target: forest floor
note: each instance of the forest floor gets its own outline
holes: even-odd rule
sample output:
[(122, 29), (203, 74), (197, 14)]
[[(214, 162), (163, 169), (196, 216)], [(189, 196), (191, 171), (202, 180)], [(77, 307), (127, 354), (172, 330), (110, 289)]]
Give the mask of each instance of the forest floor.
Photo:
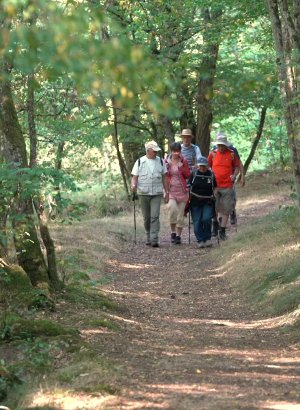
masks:
[[(126, 306), (126, 324), (120, 334), (100, 337), (108, 355), (126, 369), (126, 378), (121, 386), (121, 396), (105, 409), (170, 409), (174, 410), (215, 409), (300, 409), (300, 346), (296, 344), (287, 344), (280, 329), (274, 327), (230, 286), (218, 261), (210, 259), (211, 249), (198, 249), (192, 233), (192, 240), (189, 246), (186, 229), (182, 245), (170, 245), (168, 229), (164, 228), (160, 248), (156, 249), (145, 246), (141, 240), (137, 245), (125, 247), (118, 257), (115, 267), (117, 279), (105, 288), (106, 292), (119, 303)], [(251, 224), (251, 220), (268, 212), (278, 205), (278, 198), (270, 197), (268, 202), (256, 203), (246, 207), (239, 216), (239, 224)], [(233, 240), (236, 229), (232, 226), (229, 240)]]
[[(214, 249), (199, 249), (191, 231), (191, 244), (188, 243), (188, 228), (184, 232), (182, 245), (170, 245), (166, 213), (163, 209), (160, 248), (152, 248), (144, 245), (144, 237), (138, 237), (137, 244), (125, 242), (121, 250), (108, 261), (115, 278), (100, 289), (121, 307), (121, 311), (111, 316), (120, 323), (120, 331), (99, 330), (90, 331), (82, 330), (81, 335), (100, 352), (112, 362), (118, 374), (114, 382), (118, 388), (116, 393), (105, 396), (90, 395), (84, 397), (80, 406), (80, 394), (73, 394), (74, 405), (63, 404), (59, 399), (52, 402), (59, 409), (104, 409), (108, 410), (159, 409), (179, 410), (212, 409), (272, 409), (293, 410), (300, 409), (300, 344), (285, 337), (282, 330), (260, 312), (235, 289), (230, 284), (226, 277), (226, 266), (214, 258)], [(246, 226), (259, 216), (266, 214), (286, 201), (286, 194), (277, 193), (262, 200), (250, 200), (246, 193), (239, 196), (238, 225), (230, 228), (228, 241), (233, 241), (240, 226)], [(214, 240), (214, 248), (227, 245)], [(80, 312), (72, 317), (80, 323)], [(139, 215), (138, 223), (142, 223)]]

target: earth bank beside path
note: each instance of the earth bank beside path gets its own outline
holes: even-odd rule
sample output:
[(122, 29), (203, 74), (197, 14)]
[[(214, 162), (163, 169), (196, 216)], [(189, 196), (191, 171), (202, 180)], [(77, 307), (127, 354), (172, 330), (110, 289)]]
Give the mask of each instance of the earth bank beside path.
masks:
[[(263, 317), (230, 286), (226, 276), (226, 270), (214, 256), (214, 250), (200, 250), (194, 242), (188, 245), (187, 231), (185, 231), (183, 246), (170, 246), (168, 228), (163, 225), (162, 234), (162, 246), (157, 249), (149, 248), (139, 241), (137, 245), (130, 245), (119, 254), (114, 266), (116, 280), (105, 287), (106, 292), (126, 309), (123, 328), (120, 333), (103, 337), (100, 343), (104, 343), (107, 352), (123, 370), (127, 377), (121, 382), (121, 396), (108, 408), (121, 409), (300, 409), (300, 364), (299, 345), (289, 346), (281, 330), (264, 324)], [(259, 213), (260, 205), (256, 203), (244, 212), (240, 211), (240, 222), (247, 223)], [(230, 240), (234, 240), (234, 232), (232, 228)], [(266, 212), (265, 202), (261, 212)], [(275, 205), (271, 201), (267, 209)]]

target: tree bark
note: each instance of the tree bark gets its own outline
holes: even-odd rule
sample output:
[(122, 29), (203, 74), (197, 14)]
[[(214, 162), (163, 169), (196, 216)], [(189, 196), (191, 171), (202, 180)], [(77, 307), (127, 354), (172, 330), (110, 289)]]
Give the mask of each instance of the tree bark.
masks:
[(34, 287), (39, 285), (48, 287), (49, 283), (48, 271), (41, 249), (34, 222), (31, 198), (26, 199), (26, 200), (19, 195), (14, 204), (14, 213), (12, 219), (14, 242), (17, 254), (17, 261), (29, 277)]
[(44, 206), (40, 203), (35, 203), (35, 207), (37, 214), (39, 222), (40, 234), (46, 250), (48, 274), (49, 278), (51, 284), (55, 290), (60, 290), (62, 287), (62, 283), (59, 278), (57, 267), (55, 245), (49, 230), (47, 218), (44, 210)]
[(32, 169), (37, 163), (37, 135), (35, 121), (35, 115), (34, 92), (34, 85), (35, 77), (34, 73), (28, 74), (27, 85), (27, 107), (28, 123), (30, 142), (30, 154), (29, 165)]
[(123, 183), (127, 195), (129, 198), (128, 178), (129, 180), (130, 174), (127, 169), (126, 165), (123, 159), (122, 155), (120, 151), (118, 135), (118, 123), (117, 110), (115, 104), (115, 100), (116, 99), (112, 98), (113, 113), (114, 121), (114, 127), (113, 138), (114, 144), (117, 154), (121, 175), (122, 175)]
[[(51, 237), (43, 204), (41, 199), (34, 204), (38, 218), (41, 237), (46, 250), (48, 275), (51, 284), (55, 290), (61, 289), (61, 283), (58, 276), (55, 249), (54, 243)], [(35, 99), (34, 86), (35, 76), (33, 72), (28, 78), (27, 108), (28, 116), (28, 123), (30, 143), (30, 167), (33, 168), (37, 165), (37, 137), (35, 119)]]
[[(49, 285), (48, 271), (43, 256), (35, 227), (34, 220), (33, 208), (31, 200), (26, 193), (21, 190), (23, 189), (20, 185), (14, 202), (13, 209), (12, 222), (14, 230), (14, 239), (18, 262), (27, 274), (33, 285), (44, 284)], [(13, 99), (9, 77), (10, 74), (8, 65), (2, 62), (2, 75), (0, 79), (0, 131), (4, 136), (7, 142), (7, 155), (6, 162), (10, 163), (13, 162), (13, 166), (18, 167), (27, 167), (27, 157), (25, 141), (18, 119)]]
[(300, 107), (299, 103), (300, 95), (300, 56), (299, 52), (300, 46), (300, 23), (299, 19), (300, 11), (299, 1), (289, 2), (285, 0), (266, 0), (271, 20), (273, 34), (277, 55), (278, 75), (282, 94), (284, 98), (284, 103), (285, 119), (290, 148), (292, 155), (292, 160), (296, 191), (299, 207), (300, 205)]
[[(212, 103), (213, 95), (213, 89), (215, 77), (218, 56), (219, 48), (219, 34), (214, 33), (213, 37), (215, 42), (211, 43), (211, 34), (208, 29), (204, 37), (204, 42), (206, 45), (202, 62), (199, 69), (200, 75), (197, 88), (197, 115), (196, 138), (196, 143), (200, 146), (202, 154), (207, 157), (210, 147), (210, 136), (213, 117)], [(218, 19), (222, 14), (221, 9), (213, 13), (212, 14), (207, 8), (202, 15), (207, 23), (208, 27), (212, 24), (212, 21)]]
[(244, 173), (246, 176), (247, 171), (252, 160), (255, 154), (256, 149), (260, 140), (262, 136), (265, 121), (267, 109), (267, 107), (263, 107), (261, 111), (259, 124), (255, 139), (254, 140), (249, 154), (244, 164)]

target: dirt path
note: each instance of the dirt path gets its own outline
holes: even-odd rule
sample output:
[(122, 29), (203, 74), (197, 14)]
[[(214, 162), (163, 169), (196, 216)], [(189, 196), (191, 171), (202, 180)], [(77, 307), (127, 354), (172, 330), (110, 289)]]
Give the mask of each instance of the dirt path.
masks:
[[(174, 410), (203, 409), (300, 409), (300, 363), (299, 346), (286, 346), (283, 336), (278, 329), (259, 326), (260, 317), (230, 287), (226, 279), (218, 272), (218, 264), (210, 261), (210, 250), (198, 249), (196, 243), (187, 244), (187, 232), (181, 246), (169, 244), (169, 235), (165, 227), (161, 247), (157, 249), (150, 248), (141, 243), (130, 245), (119, 255), (115, 266), (116, 280), (105, 287), (106, 292), (127, 309), (123, 316), (123, 330), (118, 334), (102, 336), (101, 343), (107, 353), (123, 370), (127, 376), (121, 383), (121, 396), (106, 404), (105, 409), (170, 409)], [(247, 213), (241, 213), (241, 220), (244, 224), (253, 214), (253, 207), (248, 207)], [(264, 202), (260, 209), (265, 213), (266, 207)]]

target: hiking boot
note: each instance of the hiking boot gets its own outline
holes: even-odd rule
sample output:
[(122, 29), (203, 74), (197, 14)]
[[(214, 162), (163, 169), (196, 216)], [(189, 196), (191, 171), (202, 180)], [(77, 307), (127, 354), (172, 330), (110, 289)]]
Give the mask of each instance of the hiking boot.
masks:
[(207, 247), (212, 247), (212, 242), (210, 238), (208, 241), (207, 239), (204, 243), (204, 246)]
[(226, 229), (225, 227), (221, 227), (219, 231), (219, 238), (220, 240), (224, 240), (228, 239), (228, 238), (226, 234)]
[(215, 237), (218, 235), (219, 224), (217, 220), (213, 220), (212, 227), (212, 236)]
[(175, 244), (181, 244), (181, 237), (177, 235), (175, 239)]
[(231, 225), (235, 225), (237, 223), (237, 219), (236, 212), (234, 209), (230, 215), (230, 221)]
[(155, 248), (159, 247), (159, 246), (158, 242), (154, 241), (152, 243), (151, 241), (151, 246)]
[(176, 233), (171, 233), (171, 243), (176, 243)]

